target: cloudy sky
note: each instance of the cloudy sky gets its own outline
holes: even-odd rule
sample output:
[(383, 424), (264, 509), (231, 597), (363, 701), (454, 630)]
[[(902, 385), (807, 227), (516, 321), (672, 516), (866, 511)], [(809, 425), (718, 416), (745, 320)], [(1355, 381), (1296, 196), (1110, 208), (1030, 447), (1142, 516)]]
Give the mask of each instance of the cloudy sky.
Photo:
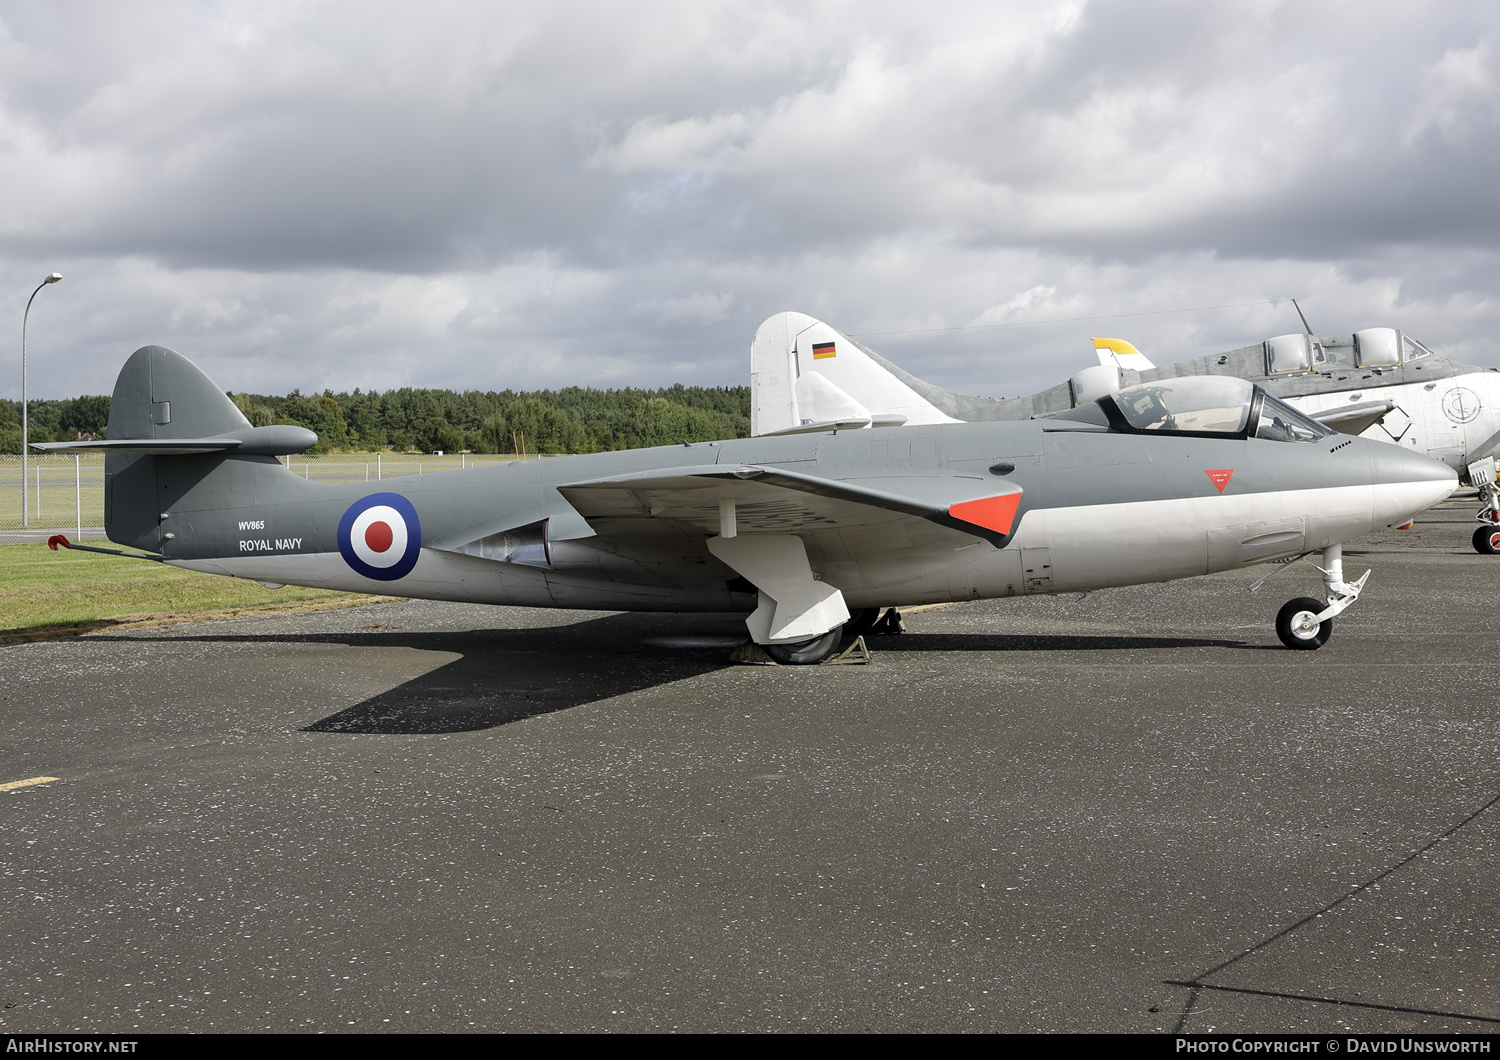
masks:
[(1295, 295), (1321, 334), (1385, 324), (1403, 327), (1450, 357), (1500, 367), (1500, 6), (1467, 2), (982, 2), (382, 3), (0, 2), (0, 337), (0, 395), (18, 397), (20, 317), (29, 291), (53, 269), (66, 279), (38, 295), (29, 327), (32, 396), (109, 392), (121, 361), (140, 344), (162, 342), (195, 359), (226, 389), (268, 392), (410, 385), (473, 388), (746, 383), (753, 330), (771, 313), (794, 308), (825, 319), (937, 383), (990, 396), (1032, 392), (1092, 362), (1091, 335), (1128, 337), (1161, 364), (1300, 329), (1286, 297)]

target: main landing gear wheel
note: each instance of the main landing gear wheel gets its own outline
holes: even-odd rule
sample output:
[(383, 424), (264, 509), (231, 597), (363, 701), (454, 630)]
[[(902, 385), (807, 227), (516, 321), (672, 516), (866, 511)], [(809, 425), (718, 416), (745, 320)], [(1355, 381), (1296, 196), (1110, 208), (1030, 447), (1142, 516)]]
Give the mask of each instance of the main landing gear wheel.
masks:
[(776, 662), (783, 665), (806, 665), (817, 664), (832, 655), (839, 645), (843, 627), (839, 626), (818, 637), (802, 642), (787, 644), (770, 644), (762, 645), (764, 651)]
[(1313, 598), (1299, 598), (1288, 601), (1280, 610), (1276, 620), (1276, 631), (1279, 638), (1286, 647), (1295, 650), (1315, 650), (1327, 643), (1332, 631), (1332, 618), (1325, 619), (1320, 624), (1314, 621), (1317, 615), (1325, 610), (1325, 604)]
[(1500, 526), (1492, 525), (1482, 525), (1476, 529), (1472, 538), (1472, 543), (1476, 552), (1488, 555), (1500, 554)]

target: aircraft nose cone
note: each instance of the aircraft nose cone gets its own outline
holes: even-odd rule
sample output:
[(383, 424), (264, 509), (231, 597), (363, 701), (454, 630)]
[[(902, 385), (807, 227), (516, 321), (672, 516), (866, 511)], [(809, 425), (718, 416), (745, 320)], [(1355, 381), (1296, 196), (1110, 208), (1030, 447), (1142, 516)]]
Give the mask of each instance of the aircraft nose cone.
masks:
[(1375, 501), (1374, 524), (1380, 526), (1401, 523), (1447, 498), (1458, 487), (1457, 473), (1447, 465), (1422, 454), (1403, 449), (1392, 443), (1370, 442), (1370, 454)]

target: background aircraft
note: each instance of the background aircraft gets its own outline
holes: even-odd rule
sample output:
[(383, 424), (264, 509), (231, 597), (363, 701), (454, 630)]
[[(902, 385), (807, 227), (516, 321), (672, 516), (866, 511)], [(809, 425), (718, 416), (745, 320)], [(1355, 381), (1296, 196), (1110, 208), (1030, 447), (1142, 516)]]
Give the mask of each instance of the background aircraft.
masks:
[(1135, 386), (1044, 420), (945, 424), (756, 438), (555, 458), (366, 484), (320, 485), (295, 476), (275, 458), (314, 445), (312, 432), (288, 426), (253, 427), (213, 382), (179, 353), (154, 345), (132, 354), (116, 381), (106, 442), (51, 443), (37, 448), (106, 451), (106, 530), (110, 539), (174, 566), (273, 583), (470, 602), (618, 610), (747, 611), (750, 638), (779, 662), (816, 662), (833, 652), (852, 614), (894, 605), (1093, 589), (1187, 577), (1321, 550), (1327, 600), (1293, 599), (1278, 615), (1278, 635), (1291, 648), (1318, 648), (1370, 576), (1344, 581), (1340, 543), (1415, 514), (1449, 495), (1457, 481), (1449, 467), (1397, 447), (1336, 435), (1243, 379), (1178, 379), (1171, 390)]
[(1192, 376), (1230, 376), (1248, 380), (1337, 431), (1397, 445), (1447, 463), (1480, 491), (1482, 503), (1472, 544), (1486, 555), (1500, 553), (1500, 491), (1496, 485), (1496, 453), (1500, 446), (1500, 372), (1438, 358), (1418, 341), (1393, 328), (1369, 328), (1348, 336), (1320, 338), (1309, 334), (1284, 335), (1226, 352), (1158, 367), (1128, 343), (1118, 339), (1095, 339), (1099, 363), (1079, 371), (1067, 381), (1025, 398), (993, 399), (959, 394), (922, 381), (824, 322), (801, 313), (781, 313), (763, 323), (752, 345), (752, 434), (782, 434), (861, 426), (1033, 419), (1065, 412), (1125, 387)]

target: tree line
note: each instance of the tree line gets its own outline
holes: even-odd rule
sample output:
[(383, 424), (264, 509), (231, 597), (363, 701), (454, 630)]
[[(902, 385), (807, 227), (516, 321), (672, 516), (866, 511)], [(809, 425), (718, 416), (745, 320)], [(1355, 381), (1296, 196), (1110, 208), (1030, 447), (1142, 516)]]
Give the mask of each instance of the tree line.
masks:
[[(402, 388), (397, 390), (303, 395), (298, 389), (282, 397), (232, 392), (228, 395), (253, 426), (292, 424), (312, 429), (320, 439), (312, 452), (393, 450), (398, 451), (508, 453), (524, 448), (527, 453), (583, 453), (749, 436), (750, 389), (746, 387), (686, 387), (679, 384), (668, 388), (603, 390), (577, 387), (529, 392), (489, 392)], [(80, 435), (105, 436), (110, 397), (91, 395), (71, 399), (30, 401), (28, 430), (31, 442), (75, 441)], [(0, 399), (0, 454), (20, 454), (20, 402)]]

